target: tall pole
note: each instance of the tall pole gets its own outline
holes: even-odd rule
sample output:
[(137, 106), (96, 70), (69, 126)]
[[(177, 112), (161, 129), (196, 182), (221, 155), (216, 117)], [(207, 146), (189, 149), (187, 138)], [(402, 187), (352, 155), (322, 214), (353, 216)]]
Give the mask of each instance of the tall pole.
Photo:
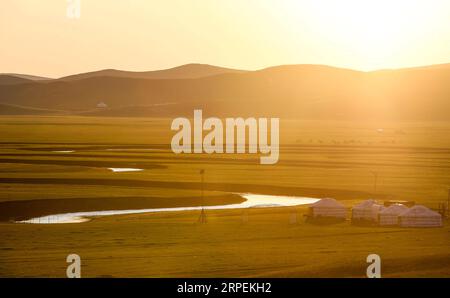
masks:
[(205, 170), (203, 169), (200, 170), (201, 180), (201, 205), (202, 203), (201, 213), (199, 219), (198, 218), (199, 223), (206, 223), (206, 214), (204, 208), (204, 176)]
[(201, 192), (202, 206), (204, 206), (204, 171), (203, 168), (200, 172), (201, 176)]
[(376, 195), (377, 187), (378, 173), (374, 171), (371, 171), (371, 172), (374, 176), (374, 195)]
[(450, 187), (448, 190), (448, 194), (447, 209), (447, 218), (450, 218)]

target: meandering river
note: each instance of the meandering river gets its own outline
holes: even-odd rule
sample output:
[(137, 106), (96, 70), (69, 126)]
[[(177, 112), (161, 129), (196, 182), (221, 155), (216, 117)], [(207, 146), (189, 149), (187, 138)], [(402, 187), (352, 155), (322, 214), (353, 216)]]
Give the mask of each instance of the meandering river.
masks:
[(209, 206), (178, 207), (164, 208), (138, 209), (124, 210), (116, 210), (94, 211), (67, 213), (50, 215), (28, 219), (29, 220), (18, 221), (18, 223), (43, 224), (79, 223), (88, 221), (94, 217), (131, 214), (162, 212), (188, 211), (205, 209), (206, 210), (233, 209), (254, 208), (277, 207), (295, 206), (309, 204), (316, 202), (321, 199), (303, 197), (281, 196), (244, 193), (239, 195), (246, 199), (243, 202), (236, 204)]

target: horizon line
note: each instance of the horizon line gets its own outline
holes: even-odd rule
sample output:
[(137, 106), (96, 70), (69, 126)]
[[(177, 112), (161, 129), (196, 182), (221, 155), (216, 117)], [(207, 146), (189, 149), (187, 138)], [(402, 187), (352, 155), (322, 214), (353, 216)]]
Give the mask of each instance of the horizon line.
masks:
[(450, 62), (431, 64), (408, 66), (402, 67), (384, 68), (380, 68), (368, 70), (359, 69), (325, 64), (305, 63), (282, 64), (253, 69), (248, 69), (238, 68), (227, 66), (217, 65), (205, 63), (191, 62), (192, 63), (187, 63), (165, 68), (160, 68), (148, 70), (127, 70), (116, 68), (104, 68), (76, 73), (67, 74), (62, 76), (54, 77), (50, 77), (45, 75), (41, 75), (33, 74), (22, 72), (0, 72), (0, 75), (22, 76), (31, 76), (38, 77), (50, 80), (56, 80), (71, 76), (97, 72), (108, 70), (117, 71), (129, 72), (136, 73), (141, 73), (157, 71), (163, 71), (178, 68), (185, 66), (194, 65), (202, 65), (227, 69), (246, 72), (253, 72), (260, 71), (276, 67), (291, 66), (318, 66), (354, 71), (368, 73), (373, 72), (402, 70), (442, 66), (450, 64)]

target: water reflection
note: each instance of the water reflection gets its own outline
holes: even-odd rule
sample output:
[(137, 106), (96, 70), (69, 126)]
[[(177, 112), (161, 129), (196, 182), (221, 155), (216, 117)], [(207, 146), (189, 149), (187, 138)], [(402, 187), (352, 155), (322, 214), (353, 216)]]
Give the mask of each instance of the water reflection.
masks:
[[(34, 218), (28, 220), (20, 221), (18, 223), (48, 224), (69, 223), (79, 223), (89, 221), (91, 217), (118, 215), (146, 213), (163, 212), (189, 211), (196, 210), (201, 210), (202, 206), (193, 206), (191, 207), (154, 208), (147, 209), (115, 210), (82, 212), (69, 213), (52, 215)], [(245, 199), (245, 201), (237, 204), (206, 206), (203, 208), (206, 210), (232, 209), (253, 208), (281, 207), (286, 206), (295, 206), (309, 204), (319, 201), (321, 199), (303, 197), (281, 196), (254, 194), (246, 193), (244, 194), (238, 194)]]

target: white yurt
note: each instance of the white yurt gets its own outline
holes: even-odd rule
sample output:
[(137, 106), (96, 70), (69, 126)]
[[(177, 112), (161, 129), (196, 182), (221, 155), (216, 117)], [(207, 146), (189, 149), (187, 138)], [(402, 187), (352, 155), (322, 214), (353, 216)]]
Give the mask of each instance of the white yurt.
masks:
[(309, 213), (310, 217), (316, 218), (321, 217), (333, 218), (340, 219), (345, 219), (347, 211), (346, 207), (342, 204), (334, 199), (330, 198), (324, 198), (310, 205)]
[(100, 103), (97, 103), (96, 107), (99, 108), (103, 109), (108, 107), (108, 105), (107, 104), (103, 102), (98, 102)]
[(378, 217), (378, 213), (385, 207), (382, 205), (377, 203), (375, 200), (370, 199), (362, 202), (356, 205), (352, 208), (352, 221), (376, 221)]
[(403, 227), (442, 227), (442, 217), (439, 213), (435, 212), (424, 206), (420, 205), (415, 205), (401, 214), (400, 213), (399, 220), (399, 225)]
[(390, 226), (394, 225), (398, 225), (399, 217), (399, 215), (407, 211), (408, 209), (409, 208), (404, 205), (400, 204), (393, 204), (386, 208), (385, 208), (378, 213), (378, 221), (379, 225), (384, 225), (382, 226), (390, 225)]

